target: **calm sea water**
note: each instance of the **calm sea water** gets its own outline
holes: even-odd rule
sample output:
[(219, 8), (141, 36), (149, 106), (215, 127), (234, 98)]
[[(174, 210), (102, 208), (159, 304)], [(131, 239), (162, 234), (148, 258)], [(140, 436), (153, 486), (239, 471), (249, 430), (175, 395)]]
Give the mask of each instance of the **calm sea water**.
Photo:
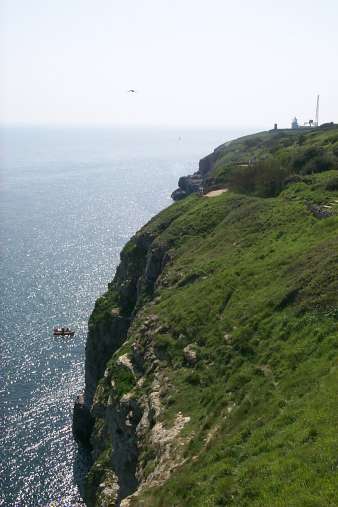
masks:
[[(78, 453), (71, 434), (72, 401), (84, 385), (84, 351), (88, 318), (95, 301), (113, 277), (121, 249), (130, 236), (158, 211), (170, 204), (170, 193), (176, 186), (178, 177), (196, 170), (199, 159), (224, 141), (239, 134), (235, 131), (180, 131), (176, 130), (10, 128), (0, 130), (1, 160), (0, 228), (1, 238), (1, 376), (0, 380), (1, 424), (0, 506), (20, 506), (81, 505), (81, 497), (77, 485), (87, 467), (86, 454)], [(54, 338), (51, 331), (56, 324), (67, 325), (77, 330), (74, 339)]]

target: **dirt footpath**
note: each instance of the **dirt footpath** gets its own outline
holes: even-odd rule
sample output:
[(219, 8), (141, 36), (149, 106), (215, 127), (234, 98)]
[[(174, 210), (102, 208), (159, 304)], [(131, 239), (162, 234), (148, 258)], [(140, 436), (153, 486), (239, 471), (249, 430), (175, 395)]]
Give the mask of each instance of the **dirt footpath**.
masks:
[(223, 193), (228, 191), (227, 187), (222, 189), (220, 189), (211, 191), (204, 195), (204, 197), (215, 197), (221, 195)]

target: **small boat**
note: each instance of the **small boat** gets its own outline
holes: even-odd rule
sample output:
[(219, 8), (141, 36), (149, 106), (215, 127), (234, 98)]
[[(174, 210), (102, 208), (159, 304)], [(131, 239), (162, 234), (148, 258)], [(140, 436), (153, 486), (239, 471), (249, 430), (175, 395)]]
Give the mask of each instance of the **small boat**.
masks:
[(62, 327), (54, 327), (53, 331), (53, 335), (56, 336), (74, 336), (75, 332), (76, 331), (69, 329), (67, 326), (66, 328)]

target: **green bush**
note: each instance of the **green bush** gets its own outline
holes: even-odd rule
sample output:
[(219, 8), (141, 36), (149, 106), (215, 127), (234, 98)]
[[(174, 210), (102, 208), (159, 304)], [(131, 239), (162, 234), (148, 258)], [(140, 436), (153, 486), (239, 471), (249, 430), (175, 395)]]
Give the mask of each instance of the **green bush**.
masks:
[(330, 154), (326, 153), (321, 153), (310, 160), (303, 166), (300, 172), (302, 174), (309, 174), (318, 173), (322, 172), (327, 171), (334, 167), (334, 162), (333, 158)]
[(301, 172), (301, 171), (309, 162), (317, 157), (321, 157), (323, 154), (323, 147), (312, 146), (311, 147), (300, 150), (296, 153), (293, 159), (292, 165), (296, 172)]
[(326, 190), (333, 191), (337, 191), (338, 189), (338, 176), (335, 176), (328, 181), (326, 185)]
[(155, 352), (158, 357), (163, 360), (167, 359), (171, 359), (173, 358), (177, 343), (175, 339), (171, 335), (167, 334), (160, 334), (156, 336), (155, 347)]
[(257, 195), (261, 197), (273, 197), (278, 195), (284, 188), (284, 181), (288, 175), (288, 171), (280, 165), (279, 161), (271, 160), (261, 160), (244, 167), (239, 167), (235, 169), (230, 177), (229, 185), (231, 189), (238, 192)]
[(201, 383), (201, 379), (199, 374), (197, 372), (193, 371), (187, 375), (186, 380), (189, 384), (194, 385), (198, 385)]
[(119, 398), (130, 391), (134, 387), (136, 383), (135, 378), (132, 372), (126, 366), (122, 365), (118, 365), (113, 363), (110, 367), (110, 378), (114, 380), (115, 384), (116, 393)]

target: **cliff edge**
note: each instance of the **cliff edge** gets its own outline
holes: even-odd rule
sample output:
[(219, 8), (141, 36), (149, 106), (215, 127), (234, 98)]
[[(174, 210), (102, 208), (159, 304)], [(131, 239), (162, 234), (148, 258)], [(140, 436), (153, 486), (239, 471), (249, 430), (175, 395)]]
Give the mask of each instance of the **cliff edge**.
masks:
[(116, 274), (107, 291), (97, 302), (90, 318), (86, 354), (86, 383), (84, 396), (76, 401), (73, 428), (77, 439), (91, 445), (93, 464), (86, 480), (86, 506), (234, 506), (276, 506), (335, 505), (338, 501), (337, 448), (336, 427), (338, 420), (336, 389), (338, 377), (338, 127), (297, 132), (265, 132), (226, 143), (200, 164), (204, 189), (225, 188), (229, 190), (211, 198), (193, 193), (163, 211), (142, 228), (124, 247)]

